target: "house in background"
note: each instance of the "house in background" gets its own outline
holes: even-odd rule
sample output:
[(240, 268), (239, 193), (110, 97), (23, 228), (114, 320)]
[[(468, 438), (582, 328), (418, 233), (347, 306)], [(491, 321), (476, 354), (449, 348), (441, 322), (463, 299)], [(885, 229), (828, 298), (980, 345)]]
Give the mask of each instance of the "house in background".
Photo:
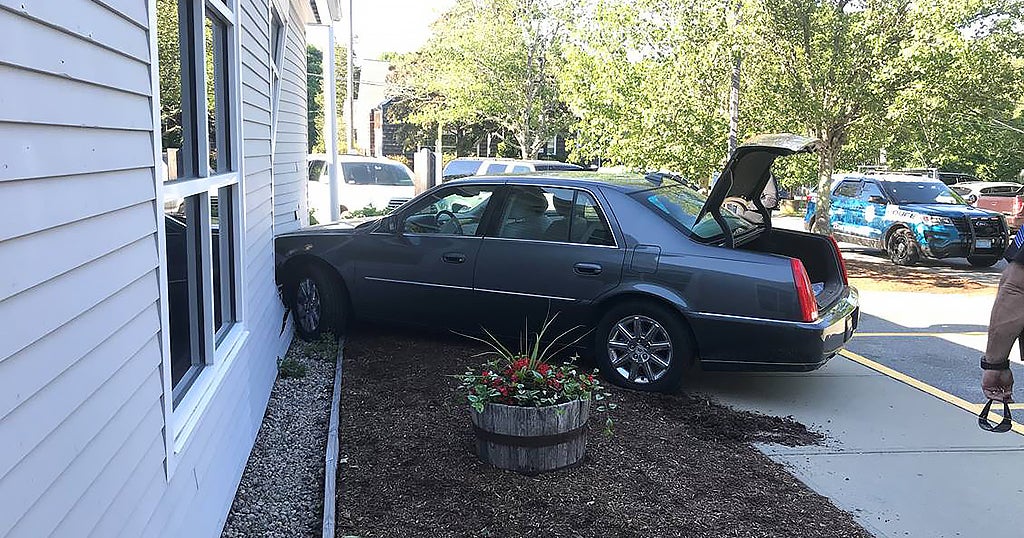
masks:
[(278, 367), (292, 337), (274, 281), (273, 237), (304, 224), (306, 140), (306, 24), (329, 24), (340, 17), (336, 0), (0, 0), (0, 371), (0, 536), (210, 536), (220, 534), (263, 415)]

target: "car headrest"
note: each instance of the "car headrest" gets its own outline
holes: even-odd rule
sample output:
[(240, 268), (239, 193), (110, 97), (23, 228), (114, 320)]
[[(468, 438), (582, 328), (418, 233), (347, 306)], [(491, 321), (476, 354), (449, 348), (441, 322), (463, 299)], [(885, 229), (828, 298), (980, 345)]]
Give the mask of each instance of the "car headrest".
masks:
[(541, 215), (548, 209), (548, 203), (547, 199), (541, 191), (526, 190), (514, 193), (510, 204), (509, 213), (509, 217), (517, 217)]

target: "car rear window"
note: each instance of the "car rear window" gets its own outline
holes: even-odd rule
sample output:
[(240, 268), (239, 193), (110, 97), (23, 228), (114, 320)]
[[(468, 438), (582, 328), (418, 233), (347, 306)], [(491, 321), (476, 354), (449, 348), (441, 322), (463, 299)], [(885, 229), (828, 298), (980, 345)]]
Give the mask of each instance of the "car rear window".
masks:
[(459, 176), (474, 175), (482, 162), (481, 160), (453, 160), (446, 165), (443, 171), (443, 176)]
[(403, 166), (376, 162), (362, 162), (358, 163), (341, 163), (345, 183), (349, 184), (366, 185), (394, 185), (411, 186), (415, 184)]

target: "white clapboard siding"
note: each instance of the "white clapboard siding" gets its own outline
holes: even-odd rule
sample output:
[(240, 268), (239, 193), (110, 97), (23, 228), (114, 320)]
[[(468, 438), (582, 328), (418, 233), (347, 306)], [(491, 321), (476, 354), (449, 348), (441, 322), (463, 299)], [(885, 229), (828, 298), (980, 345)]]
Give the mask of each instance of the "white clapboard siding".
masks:
[(262, 418), (276, 373), (276, 360), (286, 352), (292, 333), (280, 331), (284, 313), (274, 279), (275, 189), (284, 189), (285, 204), (293, 204), (296, 177), (304, 178), (305, 158), (305, 10), (291, 10), (285, 110), (291, 115), (277, 126), (287, 140), (280, 163), (273, 160), (267, 1), (236, 0), (241, 50), (242, 150), (245, 223), (242, 265), (246, 339), (236, 355), (222, 363), (220, 383), (213, 385), (182, 450), (173, 454), (173, 472), (168, 476), (163, 404), (158, 225), (163, 209), (157, 205), (150, 56), (150, 0), (0, 0), (0, 265), (0, 500), (0, 536), (213, 536), (221, 531)]
[(300, 12), (292, 5), (283, 43), (284, 47), (280, 69), (281, 87), (278, 93), (278, 105), (274, 159), (274, 233), (283, 233), (297, 230), (307, 219), (306, 186), (307, 146), (306, 43)]

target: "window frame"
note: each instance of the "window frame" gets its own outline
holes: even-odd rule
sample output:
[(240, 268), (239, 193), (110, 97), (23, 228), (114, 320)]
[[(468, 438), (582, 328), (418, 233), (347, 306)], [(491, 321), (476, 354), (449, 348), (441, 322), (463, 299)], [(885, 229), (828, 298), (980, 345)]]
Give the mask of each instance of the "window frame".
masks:
[(416, 204), (424, 202), (432, 195), (439, 196), (434, 201), (442, 199), (458, 188), (473, 187), (493, 190), (487, 201), (487, 205), (484, 209), (477, 227), (477, 232), (471, 235), (466, 235), (439, 233), (430, 233), (410, 232), (405, 229), (405, 221), (415, 215), (414, 209), (416, 205), (409, 203), (409, 207), (401, 213), (393, 214), (393, 231), (383, 232), (416, 237), (474, 238), (479, 239), (484, 238), (489, 231), (490, 224), (494, 219), (495, 206), (503, 206), (506, 189), (504, 185), (499, 183), (477, 183), (466, 185), (451, 185), (445, 186), (429, 194), (425, 194), (422, 199), (413, 199)]
[[(221, 0), (180, 0), (191, 8), (191, 33), (179, 45), (191, 49), (182, 55), (182, 102), (187, 91), (195, 106), (182, 110), (182, 124), (190, 129), (186, 137), (191, 137), (189, 177), (165, 181), (161, 166), (163, 150), (161, 127), (160, 77), (158, 59), (157, 0), (148, 3), (150, 42), (155, 198), (160, 317), (161, 374), (166, 480), (170, 480), (184, 451), (195, 436), (191, 435), (248, 337), (245, 307), (245, 195), (241, 180), (244, 175), (244, 159), (242, 153), (242, 124), (240, 27), (235, 9)], [(202, 343), (201, 368), (187, 387), (177, 391), (171, 381), (170, 328), (168, 275), (168, 259), (164, 213), (164, 200), (196, 196), (200, 242), (199, 259), (201, 270)], [(210, 193), (225, 188), (230, 190), (230, 223), (219, 219), (218, 228), (230, 230), (230, 275), (235, 289), (223, 311), (230, 305), (234, 320), (223, 322), (221, 331), (216, 330), (214, 315), (214, 294), (223, 292), (213, 287), (213, 262)], [(209, 162), (210, 142), (208, 119), (205, 36), (208, 15), (221, 25), (223, 33), (223, 56), (216, 58), (223, 62), (224, 86), (214, 90), (219, 95), (216, 130), (224, 135), (221, 141), (228, 154), (227, 171), (218, 173), (212, 170)], [(186, 26), (179, 17), (179, 36)], [(221, 251), (220, 262), (224, 266), (227, 253)]]

